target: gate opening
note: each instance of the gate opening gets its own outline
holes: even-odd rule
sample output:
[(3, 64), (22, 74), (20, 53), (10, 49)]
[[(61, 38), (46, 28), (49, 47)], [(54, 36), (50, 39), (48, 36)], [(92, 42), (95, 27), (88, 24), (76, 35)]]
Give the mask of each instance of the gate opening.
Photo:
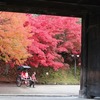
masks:
[[(60, 87), (60, 85), (63, 89), (66, 88), (65, 90), (58, 90), (58, 94), (67, 94), (67, 90), (69, 89), (73, 89), (74, 87), (75, 91), (73, 93), (69, 91), (68, 95), (78, 95), (80, 82), (80, 78), (81, 60), (81, 21), (82, 19), (78, 17), (54, 16), (56, 15), (33, 14), (25, 13), (4, 12), (0, 12), (0, 52), (1, 50), (0, 59), (0, 63), (1, 61), (0, 68), (0, 82), (5, 86), (4, 82), (5, 83), (15, 84), (16, 82), (16, 78), (18, 74), (17, 67), (21, 65), (27, 65), (31, 67), (31, 70), (29, 70), (29, 76), (31, 76), (33, 72), (36, 72), (36, 76), (37, 80), (36, 84), (36, 88), (39, 88), (44, 87), (45, 90), (47, 88), (43, 86), (38, 86), (41, 85), (48, 85), (50, 88), (50, 85), (55, 85), (55, 87), (51, 87), (50, 91), (51, 90), (54, 95), (54, 90), (55, 92), (56, 85)], [(14, 89), (16, 85), (10, 85), (10, 88), (14, 86)], [(1, 92), (6, 94), (8, 92), (7, 91)], [(13, 92), (17, 93), (20, 91), (15, 91)], [(43, 93), (43, 90), (38, 93)], [(22, 84), (23, 88), (24, 84)], [(22, 93), (26, 93), (25, 91)], [(47, 90), (46, 93), (48, 93)]]

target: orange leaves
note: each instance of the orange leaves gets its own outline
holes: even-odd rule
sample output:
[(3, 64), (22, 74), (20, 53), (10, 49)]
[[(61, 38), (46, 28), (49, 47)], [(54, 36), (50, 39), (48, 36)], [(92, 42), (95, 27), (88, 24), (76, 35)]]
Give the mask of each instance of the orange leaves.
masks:
[[(64, 66), (64, 60), (62, 60), (62, 56), (58, 54), (64, 52), (65, 52), (69, 53), (73, 51), (79, 50), (81, 45), (81, 25), (78, 23), (77, 22), (79, 19), (71, 17), (52, 16), (48, 15), (49, 16), (43, 15), (35, 16), (35, 15), (19, 13), (5, 12), (1, 12), (0, 15), (0, 59), (4, 60), (6, 62), (13, 61), (11, 60), (16, 60), (16, 63), (19, 64), (23, 64), (26, 60), (28, 57), (27, 63), (33, 66), (37, 67), (42, 65), (43, 66), (48, 66), (52, 67), (56, 70), (61, 67)], [(32, 54), (33, 56), (30, 55)]]
[(1, 12), (0, 15), (0, 55), (1, 53), (0, 58), (1, 59), (7, 62), (12, 60), (15, 59), (16, 59), (20, 62), (18, 63), (23, 63), (30, 55), (27, 51), (27, 45), (28, 47), (31, 43), (31, 42), (28, 38), (32, 37), (30, 36), (32, 35), (28, 33), (31, 31), (30, 27), (26, 26), (28, 27), (24, 27), (23, 25), (28, 19), (26, 15), (26, 14), (17, 13), (7, 12)]

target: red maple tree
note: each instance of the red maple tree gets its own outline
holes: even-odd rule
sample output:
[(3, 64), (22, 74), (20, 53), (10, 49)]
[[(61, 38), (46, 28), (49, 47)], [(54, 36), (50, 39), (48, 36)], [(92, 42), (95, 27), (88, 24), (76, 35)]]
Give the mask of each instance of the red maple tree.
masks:
[(33, 55), (30, 59), (29, 57), (27, 63), (30, 64), (32, 66), (37, 67), (39, 66), (52, 67), (56, 70), (64, 66), (64, 60), (62, 56), (58, 53), (64, 52), (71, 53), (80, 52), (81, 40), (81, 24), (79, 24), (79, 18), (67, 17), (44, 15), (35, 16), (30, 14), (26, 16), (30, 17), (29, 18), (29, 22), (26, 23), (28, 23), (32, 26), (32, 30), (31, 32), (35, 34), (31, 37), (35, 40), (29, 48), (30, 53)]
[[(25, 63), (31, 66), (36, 67), (42, 66), (47, 67), (52, 67), (56, 70), (66, 65), (69, 66), (63, 62), (65, 60), (61, 54), (62, 52), (69, 53), (69, 54), (72, 53), (76, 54), (81, 52), (81, 25), (79, 22), (80, 19), (79, 18), (67, 17), (58, 16), (42, 15), (26, 14), (6, 12), (0, 12), (0, 59), (6, 62), (10, 62), (11, 65), (14, 66), (13, 61), (16, 61), (16, 64), (21, 64)], [(27, 61), (27, 62), (24, 61), (28, 60)]]

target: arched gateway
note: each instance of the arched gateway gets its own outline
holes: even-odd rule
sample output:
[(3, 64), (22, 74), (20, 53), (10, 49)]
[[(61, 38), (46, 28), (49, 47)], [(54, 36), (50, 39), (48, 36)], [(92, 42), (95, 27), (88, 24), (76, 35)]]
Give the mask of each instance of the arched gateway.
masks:
[(81, 97), (94, 98), (92, 97), (98, 96), (100, 97), (100, 59), (100, 4), (99, 0), (0, 0), (0, 10), (3, 11), (19, 12), (23, 12), (45, 14), (61, 15), (66, 16), (70, 16), (81, 17), (82, 19), (82, 59), (82, 65), (80, 91), (79, 93)]

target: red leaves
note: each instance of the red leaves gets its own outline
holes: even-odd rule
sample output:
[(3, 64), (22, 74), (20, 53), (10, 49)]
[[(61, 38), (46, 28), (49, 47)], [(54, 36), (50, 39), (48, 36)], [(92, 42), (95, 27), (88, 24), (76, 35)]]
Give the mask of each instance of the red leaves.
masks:
[[(5, 60), (5, 61), (9, 61), (13, 59), (17, 59), (21, 64), (21, 59), (25, 59), (22, 61), (25, 61), (28, 57), (27, 63), (34, 67), (37, 67), (41, 65), (44, 66), (48, 67), (52, 67), (56, 70), (64, 66), (64, 61), (61, 55), (58, 54), (64, 52), (68, 53), (73, 52), (77, 52), (78, 49), (80, 53), (81, 41), (81, 26), (78, 22), (79, 20), (78, 18), (68, 17), (54, 16), (38, 15), (38, 16), (31, 14), (26, 14), (10, 13), (6, 14), (3, 13), (1, 17), (0, 21), (0, 37), (2, 40), (0, 50), (5, 58), (7, 59), (1, 58)], [(7, 18), (7, 16), (9, 20), (6, 20)], [(29, 57), (31, 53), (31, 55), (33, 56)], [(1, 19), (5, 19), (3, 20), (1, 20)], [(2, 44), (6, 43), (5, 44), (5, 45)]]
[[(32, 64), (30, 65), (36, 66), (35, 63), (38, 62), (37, 66), (42, 65), (45, 66), (50, 66), (54, 68), (56, 70), (64, 66), (64, 64), (61, 57), (58, 53), (63, 52), (69, 52), (69, 53), (74, 50), (75, 51), (80, 50), (81, 42), (81, 25), (78, 23), (76, 23), (80, 20), (78, 18), (68, 17), (53, 16), (39, 15), (40, 16), (27, 15), (29, 16), (29, 20), (31, 27), (33, 33), (35, 33), (33, 36), (34, 41), (30, 47), (30, 50), (33, 55), (32, 60), (31, 59)], [(37, 61), (36, 60), (35, 57), (37, 57)], [(26, 24), (27, 26), (27, 23)], [(36, 55), (37, 54), (39, 55)]]

